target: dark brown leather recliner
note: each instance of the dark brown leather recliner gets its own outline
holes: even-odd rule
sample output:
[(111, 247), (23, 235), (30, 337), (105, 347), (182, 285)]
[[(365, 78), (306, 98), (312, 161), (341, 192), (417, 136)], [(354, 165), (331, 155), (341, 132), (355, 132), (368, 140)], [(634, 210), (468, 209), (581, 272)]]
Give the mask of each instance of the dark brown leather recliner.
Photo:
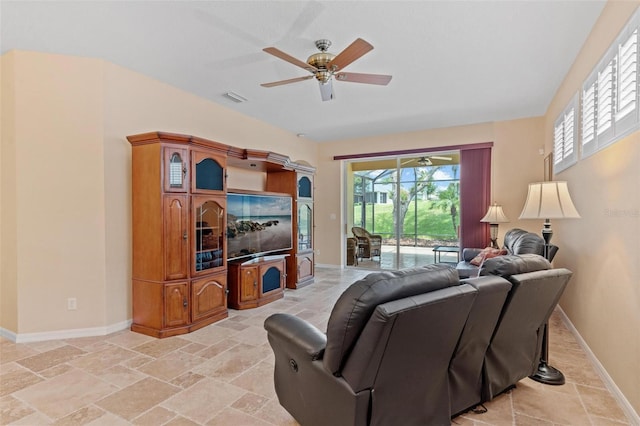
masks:
[(476, 287), (478, 293), (450, 365), (449, 376), (452, 415), (459, 414), (481, 403), (492, 399), (535, 371), (540, 359), (543, 328), (556, 305), (572, 273), (565, 269), (550, 269), (551, 264), (540, 255), (532, 254), (497, 256), (485, 261), (479, 277), (461, 281)]
[(451, 412), (449, 400), (448, 367), (477, 292), (471, 285), (459, 284), (457, 271), (444, 265), (429, 265), (425, 267), (399, 271), (373, 273), (351, 285), (338, 299), (329, 318), (326, 335), (306, 321), (289, 314), (273, 314), (265, 322), (269, 342), (275, 354), (275, 388), (280, 403), (301, 425), (449, 425)]
[[(513, 228), (505, 233), (503, 249), (507, 249), (507, 254), (511, 255), (532, 254), (536, 254), (544, 256), (545, 247), (544, 240), (540, 235), (517, 228)], [(464, 248), (462, 251), (462, 258), (456, 267), (461, 278), (476, 277), (479, 271), (479, 266), (469, 263), (483, 250), (480, 248)], [(552, 261), (558, 251), (558, 247), (554, 245), (549, 245), (547, 259)]]
[(496, 276), (486, 276), (462, 281), (476, 288), (478, 292), (450, 364), (449, 371), (451, 412), (454, 416), (464, 412), (483, 402), (482, 393), (482, 380), (485, 355), (507, 296), (512, 287), (511, 282)]
[(520, 380), (533, 374), (537, 369), (540, 359), (544, 329), (566, 286), (572, 275), (571, 271), (563, 268), (551, 269), (551, 264), (541, 256), (533, 254), (526, 254), (517, 256), (500, 256), (485, 261), (479, 274), (499, 276), (511, 282), (512, 286), (505, 303), (485, 356), (483, 371), (483, 400), (487, 401), (513, 386)]

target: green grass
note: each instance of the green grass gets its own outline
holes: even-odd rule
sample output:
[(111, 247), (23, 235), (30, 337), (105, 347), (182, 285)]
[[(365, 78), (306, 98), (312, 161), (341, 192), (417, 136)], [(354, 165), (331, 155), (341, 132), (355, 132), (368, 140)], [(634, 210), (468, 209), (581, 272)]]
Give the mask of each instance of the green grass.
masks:
[[(415, 222), (416, 214), (414, 201), (412, 202), (405, 217), (403, 229), (403, 237), (408, 238), (413, 238), (416, 233), (417, 238), (431, 240), (453, 240), (457, 239), (457, 235), (453, 228), (451, 216), (448, 209), (445, 211), (435, 206), (433, 201), (427, 201), (419, 200), (417, 206), (417, 225)], [(393, 236), (393, 222), (392, 218), (393, 208), (392, 204), (375, 204), (375, 206), (367, 204), (367, 222), (364, 226), (368, 231), (388, 237)], [(354, 207), (354, 217), (360, 217), (360, 204)], [(375, 209), (375, 213), (371, 212)]]

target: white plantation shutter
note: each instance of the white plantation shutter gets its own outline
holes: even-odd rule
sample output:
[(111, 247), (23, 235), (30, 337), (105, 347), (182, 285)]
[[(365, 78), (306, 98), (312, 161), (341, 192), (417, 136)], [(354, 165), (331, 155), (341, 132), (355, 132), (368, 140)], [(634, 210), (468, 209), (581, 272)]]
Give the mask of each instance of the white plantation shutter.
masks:
[(581, 114), (581, 137), (582, 157), (586, 157), (640, 129), (640, 7), (636, 11), (618, 37), (600, 61), (582, 87)]
[(571, 157), (574, 151), (574, 143), (575, 139), (574, 135), (575, 131), (575, 108), (571, 108), (565, 115), (564, 120), (564, 138), (563, 149), (564, 153), (563, 158), (567, 158)]
[(597, 85), (598, 90), (597, 99), (597, 134), (599, 136), (612, 127), (613, 123), (613, 101), (614, 97), (613, 84), (614, 59), (612, 58), (598, 74)]
[(560, 119), (556, 124), (554, 128), (554, 165), (559, 163), (562, 161), (564, 152), (563, 145), (564, 140), (563, 137), (564, 119)]
[(616, 109), (616, 121), (618, 121), (635, 109), (637, 104), (637, 91), (638, 70), (637, 66), (638, 60), (638, 45), (637, 40), (638, 30), (636, 29), (628, 39), (624, 43), (619, 46), (618, 61), (619, 65), (618, 67), (616, 91), (617, 96)]
[(594, 81), (583, 90), (582, 95), (582, 143), (585, 145), (595, 140), (595, 89), (596, 82)]
[(638, 35), (639, 31), (637, 27), (631, 31), (630, 28), (627, 33), (624, 33), (617, 45), (617, 53), (618, 63), (616, 76), (615, 87), (616, 98), (615, 107), (614, 139), (617, 140), (625, 136), (637, 128), (639, 117), (638, 105), (639, 101), (638, 91), (639, 71), (638, 65), (639, 60)]
[(576, 151), (577, 133), (576, 117), (577, 101), (577, 93), (569, 104), (557, 119), (554, 125), (554, 173), (560, 172), (576, 162), (577, 156), (575, 155)]
[(597, 111), (596, 104), (598, 75), (595, 71), (583, 85), (582, 94), (581, 126), (582, 134), (581, 144), (583, 157), (594, 153), (597, 149)]

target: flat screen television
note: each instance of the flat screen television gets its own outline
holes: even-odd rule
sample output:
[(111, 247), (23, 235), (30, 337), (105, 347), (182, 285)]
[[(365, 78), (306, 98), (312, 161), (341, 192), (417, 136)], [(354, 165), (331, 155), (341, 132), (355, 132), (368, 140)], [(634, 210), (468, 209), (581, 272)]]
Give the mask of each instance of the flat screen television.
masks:
[(249, 257), (255, 257), (269, 253), (292, 249), (292, 196), (272, 193), (260, 194), (236, 193), (227, 193), (227, 259), (231, 260)]

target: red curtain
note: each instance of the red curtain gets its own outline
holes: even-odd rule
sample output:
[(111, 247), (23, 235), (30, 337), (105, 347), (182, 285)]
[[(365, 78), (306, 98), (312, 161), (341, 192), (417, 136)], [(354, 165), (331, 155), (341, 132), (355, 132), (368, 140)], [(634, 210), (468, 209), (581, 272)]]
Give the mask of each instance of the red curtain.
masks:
[(461, 174), (460, 185), (461, 210), (460, 215), (460, 248), (470, 247), (483, 248), (488, 246), (490, 241), (489, 225), (480, 221), (491, 202), (490, 198), (491, 182), (491, 147), (485, 147), (477, 149), (461, 149), (460, 158), (460, 170)]

